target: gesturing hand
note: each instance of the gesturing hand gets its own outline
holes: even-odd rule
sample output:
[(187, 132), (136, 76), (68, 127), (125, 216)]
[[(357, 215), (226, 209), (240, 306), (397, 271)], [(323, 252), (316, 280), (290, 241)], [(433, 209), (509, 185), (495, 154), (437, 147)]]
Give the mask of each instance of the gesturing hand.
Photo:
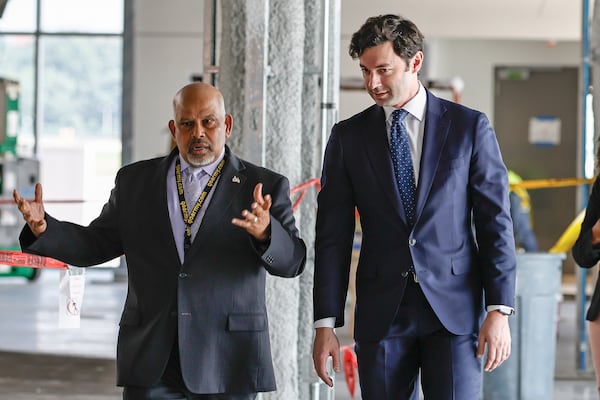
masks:
[(255, 186), (253, 194), (254, 201), (251, 205), (251, 211), (245, 209), (241, 212), (242, 218), (233, 218), (231, 222), (235, 225), (245, 229), (250, 234), (258, 241), (265, 241), (269, 238), (270, 218), (270, 213), (269, 211), (272, 204), (272, 200), (270, 195), (263, 196), (262, 192), (263, 184), (259, 183)]
[(20, 196), (16, 188), (13, 192), (13, 197), (15, 202), (25, 221), (34, 235), (37, 237), (46, 231), (47, 225), (45, 218), (45, 212), (42, 197), (42, 187), (40, 183), (35, 184), (35, 197), (33, 201), (28, 200)]

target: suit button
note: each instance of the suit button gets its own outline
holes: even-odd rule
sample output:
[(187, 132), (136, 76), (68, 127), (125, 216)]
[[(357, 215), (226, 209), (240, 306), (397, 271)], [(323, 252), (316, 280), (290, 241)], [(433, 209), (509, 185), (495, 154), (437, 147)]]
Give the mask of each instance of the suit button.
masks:
[(188, 276), (187, 273), (183, 272), (179, 273), (179, 278), (183, 279), (187, 277)]
[(412, 238), (409, 241), (409, 245), (411, 246), (415, 246), (416, 244), (416, 239)]
[(405, 272), (402, 272), (401, 276), (403, 277), (401, 278), (406, 278), (408, 276), (408, 272), (407, 271), (403, 271)]

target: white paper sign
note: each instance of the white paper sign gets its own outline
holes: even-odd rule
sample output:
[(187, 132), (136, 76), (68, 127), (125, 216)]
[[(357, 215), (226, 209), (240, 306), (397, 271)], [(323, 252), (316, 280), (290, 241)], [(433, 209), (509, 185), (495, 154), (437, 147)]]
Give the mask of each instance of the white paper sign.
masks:
[(61, 270), (59, 284), (59, 328), (71, 329), (80, 327), (80, 315), (85, 285), (85, 279), (84, 268), (69, 266), (67, 270)]
[(545, 146), (552, 146), (560, 144), (561, 132), (561, 121), (559, 118), (552, 116), (545, 116), (541, 115), (530, 118), (529, 125), (529, 141), (533, 144)]

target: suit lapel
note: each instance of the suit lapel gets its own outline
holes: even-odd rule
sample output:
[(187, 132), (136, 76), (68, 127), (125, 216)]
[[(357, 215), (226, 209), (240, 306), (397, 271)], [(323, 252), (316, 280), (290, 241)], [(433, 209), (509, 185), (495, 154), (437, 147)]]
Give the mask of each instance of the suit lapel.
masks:
[(161, 190), (151, 189), (160, 194), (157, 200), (157, 206), (156, 210), (150, 210), (149, 215), (156, 215), (159, 221), (157, 225), (163, 227), (170, 227), (167, 229), (161, 229), (151, 234), (164, 235), (163, 241), (169, 245), (165, 249), (170, 253), (167, 257), (180, 261), (176, 245), (169, 213), (167, 191), (167, 174), (174, 158), (179, 154), (176, 148), (168, 156), (163, 158), (160, 162), (159, 167), (153, 177), (154, 181), (148, 183), (147, 187), (152, 188), (161, 188)]
[(441, 101), (429, 92), (427, 92), (427, 101), (423, 144), (420, 164), (419, 181), (417, 187), (417, 200), (415, 222), (421, 213), (429, 193), (450, 128), (450, 121), (446, 114), (446, 110)]
[(247, 177), (243, 174), (244, 166), (241, 160), (231, 153), (230, 149), (226, 146), (226, 154), (227, 160), (217, 184), (214, 188), (214, 192), (203, 218), (189, 253), (194, 252), (197, 247), (206, 240), (212, 228), (221, 224), (230, 224), (229, 220), (223, 222), (223, 216), (230, 207), (232, 202), (236, 195), (245, 185)]

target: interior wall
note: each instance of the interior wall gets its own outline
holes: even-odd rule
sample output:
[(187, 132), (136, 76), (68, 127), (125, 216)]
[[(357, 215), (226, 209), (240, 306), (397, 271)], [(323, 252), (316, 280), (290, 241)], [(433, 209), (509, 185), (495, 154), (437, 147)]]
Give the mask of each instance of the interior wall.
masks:
[[(190, 81), (192, 75), (201, 73), (203, 69), (202, 53), (203, 49), (203, 13), (204, 1), (192, 0), (175, 0), (168, 2), (157, 0), (134, 0), (133, 64), (133, 160), (165, 154), (171, 141), (166, 122), (171, 118), (171, 102), (174, 92), (181, 86)], [(485, 112), (493, 122), (493, 70), (496, 65), (550, 65), (573, 66), (581, 64), (581, 46), (579, 41), (560, 41), (553, 47), (547, 47), (544, 41), (445, 39), (429, 39), (425, 62), (426, 73), (429, 79), (447, 79), (458, 75), (466, 82), (461, 102)], [(370, 97), (364, 91), (342, 91), (340, 95), (339, 118), (344, 119), (372, 104)], [(357, 62), (350, 58), (347, 52), (350, 36), (347, 31), (353, 31), (343, 19), (340, 43), (340, 77), (361, 77)], [(352, 4), (343, 2), (342, 17), (347, 15), (347, 8)]]
[[(581, 45), (579, 41), (563, 42), (556, 43), (554, 47), (548, 47), (544, 41), (536, 41), (465, 39), (428, 39), (424, 61), (424, 66), (428, 79), (446, 80), (455, 77), (461, 77), (465, 84), (461, 99), (461, 103), (486, 113), (493, 124), (494, 68), (500, 65), (523, 66), (579, 66), (581, 62)], [(340, 119), (344, 119), (374, 103), (365, 91), (343, 90), (340, 95)], [(340, 76), (344, 78), (361, 77), (357, 61), (352, 60), (348, 54), (349, 37), (342, 37), (340, 52)]]
[(170, 133), (168, 129), (168, 122), (172, 117), (172, 97), (178, 89), (191, 81), (192, 75), (200, 74), (203, 69), (203, 15), (204, 1), (196, 0), (172, 0), (167, 2), (158, 0), (134, 0), (133, 64), (133, 114), (132, 118), (133, 132), (133, 161), (163, 155), (170, 149)]

